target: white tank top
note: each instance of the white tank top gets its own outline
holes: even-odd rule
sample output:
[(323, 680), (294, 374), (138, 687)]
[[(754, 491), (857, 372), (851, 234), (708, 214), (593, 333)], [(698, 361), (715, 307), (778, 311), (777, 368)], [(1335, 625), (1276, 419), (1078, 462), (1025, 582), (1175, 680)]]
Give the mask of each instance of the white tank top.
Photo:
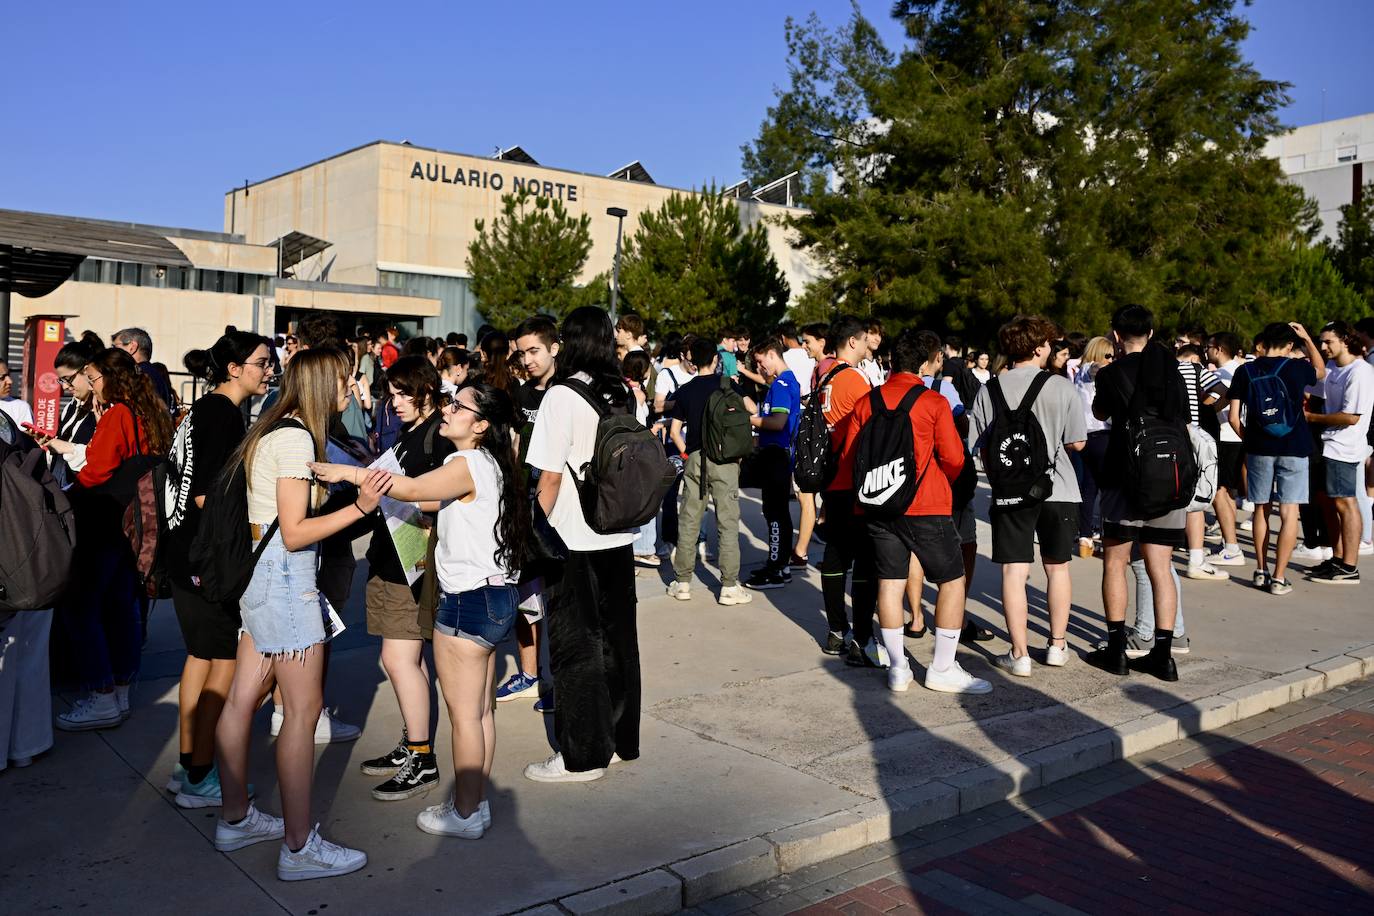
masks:
[(444, 593), (455, 594), (476, 589), (488, 584), (516, 583), (519, 571), (503, 568), (496, 560), (496, 536), (502, 487), (502, 474), (493, 457), (484, 449), (459, 450), (445, 459), (445, 464), (460, 457), (465, 458), (475, 487), (475, 499), (466, 503), (457, 500), (443, 501), (437, 520), (438, 534), (435, 557), (438, 582)]

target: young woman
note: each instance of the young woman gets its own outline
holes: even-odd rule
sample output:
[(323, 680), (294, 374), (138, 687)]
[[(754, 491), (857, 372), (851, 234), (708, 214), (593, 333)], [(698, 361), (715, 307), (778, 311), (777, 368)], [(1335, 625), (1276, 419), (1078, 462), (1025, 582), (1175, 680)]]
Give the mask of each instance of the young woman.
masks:
[(1086, 343), (1081, 360), (1072, 377), (1083, 406), (1087, 434), (1086, 445), (1082, 451), (1069, 453), (1076, 469), (1082, 499), (1079, 508), (1079, 557), (1092, 557), (1094, 550), (1094, 539), (1098, 532), (1097, 520), (1098, 481), (1102, 476), (1110, 433), (1110, 422), (1096, 419), (1091, 408), (1095, 395), (1095, 378), (1098, 371), (1114, 359), (1115, 349), (1109, 338), (1099, 336), (1091, 339)]
[(190, 350), (182, 360), (188, 372), (213, 387), (193, 404), (188, 415), (177, 428), (171, 452), (173, 468), (167, 494), (168, 529), (165, 546), (174, 606), (187, 651), (178, 693), (180, 754), (167, 788), (177, 793), (176, 804), (188, 808), (211, 807), (221, 804), (220, 780), (214, 768), (215, 730), (234, 675), (240, 620), (238, 602), (211, 602), (202, 595), (196, 570), (189, 562), (189, 549), (199, 529), (205, 498), (246, 433), (241, 406), (252, 397), (265, 394), (273, 371), (268, 341), (258, 335), (234, 330), (220, 338), (209, 350)]
[(989, 369), (990, 359), (990, 354), (986, 351), (980, 351), (976, 354), (975, 363), (971, 371), (978, 380), (983, 384), (987, 384), (991, 377), (991, 373)]
[(454, 396), (462, 385), (466, 383), (469, 375), (470, 353), (465, 349), (454, 347), (446, 347), (441, 353), (436, 367), (439, 372), (441, 380), (441, 389), (443, 394), (450, 397)]
[[(511, 633), (517, 612), (518, 563), (529, 528), (529, 512), (514, 465), (513, 433), (516, 417), (513, 401), (501, 390), (480, 382), (464, 387), (445, 408), (441, 434), (458, 449), (439, 468), (419, 477), (391, 477), (390, 496), (408, 501), (440, 503), (435, 563), (441, 594), (435, 622), (435, 660), (453, 731), (455, 789), (449, 801), (427, 808), (417, 816), (417, 826), (429, 834), (479, 839), (492, 822), (486, 791), (495, 751), (495, 730), (492, 698), (495, 679), (495, 647)], [(362, 469), (317, 463), (310, 465), (318, 478), (329, 482), (356, 481), (364, 475)]]
[[(382, 638), (381, 661), (393, 688), (403, 719), (403, 735), (394, 749), (379, 757), (363, 761), (360, 768), (364, 775), (391, 777), (372, 790), (373, 797), (384, 801), (399, 800), (429, 791), (440, 781), (430, 736), (430, 678), (423, 651), (425, 641), (433, 638), (433, 617), (421, 613), (414, 593), (401, 566), (388, 527), (380, 520), (376, 521), (367, 555), (370, 572), (365, 595), (368, 634)], [(439, 375), (425, 357), (412, 355), (399, 358), (388, 371), (388, 384), (393, 408), (404, 427), (392, 451), (406, 478), (418, 478), (442, 465), (455, 446), (440, 434)]]
[[(348, 364), (335, 350), (313, 349), (298, 351), (284, 375), (279, 399), (250, 430), (226, 467), (227, 474), (242, 466), (247, 477), (247, 519), (255, 544), (272, 532), (239, 605), (243, 627), (232, 685), (215, 734), (224, 807), (214, 835), (216, 848), (224, 853), (267, 840), (283, 839), (276, 872), (281, 880), (303, 880), (351, 873), (366, 865), (366, 853), (329, 843), (311, 828), (310, 811), (315, 732), (322, 707), (323, 644), (333, 635), (328, 606), (316, 585), (318, 542), (375, 513), (389, 476), (380, 471), (364, 475), (356, 502), (323, 516), (311, 517), (311, 509), (323, 503), (323, 488), (312, 488), (308, 462), (323, 456), (329, 423), (344, 409), (348, 396)], [(286, 709), (275, 749), (284, 820), (258, 811), (248, 798), (246, 777), (252, 718), (276, 681)]]
[[(75, 445), (86, 446), (93, 437), (97, 423), (92, 386), (83, 371), (87, 364), (105, 349), (98, 335), (87, 330), (79, 341), (74, 341), (63, 346), (53, 362), (60, 386), (71, 395), (63, 408), (59, 420), (56, 438)], [(52, 473), (64, 488), (74, 483), (75, 475), (63, 457), (54, 450), (50, 450)]]
[(483, 366), (482, 379), (489, 385), (511, 394), (519, 384), (511, 373), (508, 361), (511, 349), (509, 337), (500, 331), (491, 331), (482, 338), (480, 346)]
[(119, 725), (129, 714), (128, 688), (139, 667), (142, 635), (133, 552), (121, 529), (124, 501), (107, 486), (126, 459), (145, 454), (165, 454), (171, 443), (172, 423), (164, 401), (127, 352), (113, 348), (102, 351), (81, 370), (92, 390), (98, 421), (90, 442), (84, 448), (61, 438), (47, 442), (76, 473), (76, 485), (69, 490), (80, 533), (73, 565), (73, 586), (64, 605), (72, 612), (63, 616), (78, 671), (90, 695), (56, 718), (58, 727), (67, 730), (101, 729)]

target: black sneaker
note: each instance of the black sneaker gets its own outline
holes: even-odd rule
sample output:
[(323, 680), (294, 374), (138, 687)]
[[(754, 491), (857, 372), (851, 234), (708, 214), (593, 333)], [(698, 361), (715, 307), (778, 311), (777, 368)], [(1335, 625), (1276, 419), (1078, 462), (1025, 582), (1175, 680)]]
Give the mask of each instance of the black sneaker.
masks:
[(778, 569), (762, 567), (753, 572), (743, 584), (748, 588), (758, 590), (765, 590), (781, 588), (791, 583), (791, 574), (786, 568)]
[(1309, 581), (1331, 585), (1360, 585), (1360, 578), (1358, 568), (1346, 566), (1343, 562), (1335, 561), (1330, 561), (1308, 575)]
[(1114, 651), (1107, 646), (1087, 653), (1084, 657), (1085, 663), (1114, 675), (1123, 676), (1129, 674), (1128, 660), (1124, 648), (1120, 651)]
[(1172, 682), (1178, 680), (1177, 666), (1171, 655), (1162, 655), (1153, 651), (1148, 654), (1139, 658), (1129, 660), (1127, 664), (1130, 670), (1142, 673), (1151, 674), (1164, 681)]
[(386, 754), (379, 757), (363, 761), (360, 766), (361, 771), (364, 775), (375, 776), (386, 776), (394, 773), (404, 765), (409, 755), (404, 740)]
[(875, 639), (870, 639), (867, 645), (861, 645), (854, 641), (849, 644), (845, 657), (846, 664), (852, 666), (879, 669), (889, 669), (889, 662), (885, 647)]
[(972, 621), (967, 621), (962, 628), (960, 636), (960, 642), (966, 644), (971, 644), (975, 642), (985, 642), (993, 640), (996, 634), (991, 630), (987, 628), (981, 627)]
[(804, 570), (808, 568), (809, 560), (805, 557), (793, 553), (789, 559), (789, 568), (795, 570)]
[(432, 751), (428, 753), (408, 753), (406, 760), (394, 776), (372, 790), (373, 798), (385, 801), (401, 800), (426, 793), (439, 783), (439, 777), (436, 756)]
[(823, 653), (829, 655), (837, 656), (845, 653), (851, 641), (849, 634), (842, 634), (829, 632), (826, 641), (822, 648)]

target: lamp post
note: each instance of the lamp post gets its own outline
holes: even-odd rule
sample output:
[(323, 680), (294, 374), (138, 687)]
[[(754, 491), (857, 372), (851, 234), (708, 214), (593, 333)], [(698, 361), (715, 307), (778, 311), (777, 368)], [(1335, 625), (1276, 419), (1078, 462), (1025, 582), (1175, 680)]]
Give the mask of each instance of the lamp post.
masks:
[(617, 319), (618, 285), (618, 280), (621, 252), (621, 245), (624, 219), (627, 215), (627, 210), (620, 207), (610, 207), (606, 211), (607, 215), (615, 217), (618, 221), (616, 243), (613, 266), (613, 277), (611, 294), (610, 315), (613, 322)]

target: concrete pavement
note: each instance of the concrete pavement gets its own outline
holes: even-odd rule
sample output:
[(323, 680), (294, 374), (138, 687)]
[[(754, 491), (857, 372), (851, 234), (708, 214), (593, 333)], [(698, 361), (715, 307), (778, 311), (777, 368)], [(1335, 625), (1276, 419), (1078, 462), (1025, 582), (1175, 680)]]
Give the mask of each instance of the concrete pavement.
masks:
[[(492, 802), (494, 827), (481, 842), (442, 840), (415, 830), (414, 815), (438, 796), (388, 804), (373, 800), (357, 762), (390, 748), (401, 731), (399, 715), (362, 622), (362, 567), (344, 617), (351, 627), (336, 643), (325, 697), (343, 719), (366, 727), (358, 743), (320, 748), (314, 806), (326, 837), (367, 850), (369, 867), (346, 878), (289, 884), (275, 880), (275, 843), (221, 856), (209, 844), (214, 812), (180, 810), (162, 790), (176, 757), (176, 676), (181, 664), (180, 640), (170, 606), (155, 609), (132, 719), (115, 731), (58, 735), (56, 748), (28, 769), (0, 773), (0, 881), (8, 910), (87, 907), (110, 913), (186, 910), (336, 914), (433, 904), (466, 913), (510, 912), (552, 903), (570, 912), (669, 912), (945, 818), (1331, 687), (1374, 670), (1368, 591), (1301, 583), (1284, 599), (1250, 589), (1247, 568), (1237, 568), (1232, 583), (1184, 582), (1191, 655), (1180, 658), (1180, 682), (1110, 677), (1073, 659), (1065, 670), (1037, 666), (1030, 679), (1006, 678), (990, 661), (1007, 647), (999, 641), (960, 650), (963, 666), (996, 685), (985, 697), (955, 697), (921, 690), (890, 694), (881, 673), (852, 669), (817, 650), (825, 629), (816, 570), (797, 576), (787, 589), (757, 594), (752, 605), (724, 609), (714, 603), (715, 570), (701, 570), (691, 603), (663, 596), (663, 569), (640, 577), (640, 637), (644, 677), (643, 757), (590, 784), (551, 786), (523, 780), (523, 765), (548, 755), (552, 722), (523, 701), (500, 704)], [(1071, 646), (1082, 651), (1102, 635), (1099, 560), (1075, 560)], [(979, 523), (983, 551), (969, 609), (994, 627), (1000, 626), (999, 575), (987, 558), (988, 527)], [(264, 810), (279, 811), (264, 712), (250, 768)], [(1042, 573), (1032, 574), (1032, 652), (1047, 636)], [(918, 668), (929, 662), (931, 639), (907, 641)], [(449, 760), (448, 725), (436, 711), (439, 760)], [(745, 569), (762, 559), (762, 544), (750, 535), (744, 546)], [(763, 531), (756, 498), (742, 505), (750, 531)], [(502, 676), (513, 670), (513, 645), (499, 653)]]

